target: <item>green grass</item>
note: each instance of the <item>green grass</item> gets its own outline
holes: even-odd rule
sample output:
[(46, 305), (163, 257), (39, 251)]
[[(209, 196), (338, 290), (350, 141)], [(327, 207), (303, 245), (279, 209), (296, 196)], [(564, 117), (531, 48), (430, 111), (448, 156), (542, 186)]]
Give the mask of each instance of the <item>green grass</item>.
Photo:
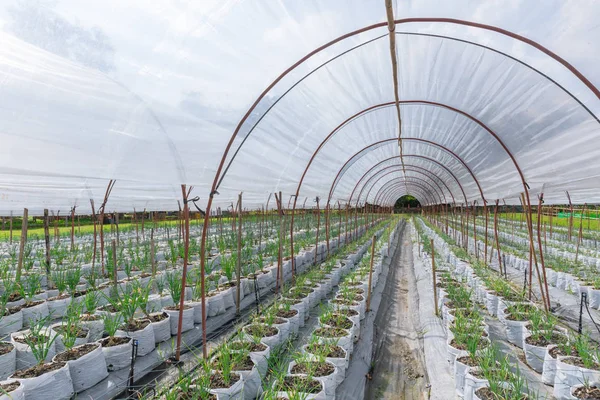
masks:
[[(600, 231), (600, 220), (593, 219), (587, 220), (584, 215), (583, 222), (583, 230)], [(504, 213), (500, 214), (500, 218), (519, 221), (523, 220), (523, 225), (525, 228), (526, 221), (526, 217), (525, 213), (514, 212), (516, 213)], [(552, 225), (561, 227), (568, 228), (569, 224), (569, 217), (561, 218), (555, 216), (552, 219)], [(581, 218), (573, 217), (573, 225), (574, 229), (578, 230), (581, 222)], [(542, 215), (542, 219), (541, 222), (549, 227), (550, 223), (550, 217), (547, 215)], [(534, 211), (533, 222), (537, 226), (537, 215)]]

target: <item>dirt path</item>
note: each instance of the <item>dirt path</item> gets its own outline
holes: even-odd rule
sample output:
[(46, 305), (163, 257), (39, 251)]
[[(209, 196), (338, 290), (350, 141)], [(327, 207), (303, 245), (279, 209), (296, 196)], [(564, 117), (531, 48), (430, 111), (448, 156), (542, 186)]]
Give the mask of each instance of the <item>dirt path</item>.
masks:
[(422, 399), (426, 389), (426, 383), (422, 339), (422, 332), (419, 319), (419, 299), (413, 265), (412, 245), (409, 234), (405, 231), (400, 239), (402, 244), (401, 248), (394, 258), (383, 295), (382, 302), (375, 321), (376, 332), (372, 379), (369, 385), (366, 398), (371, 400), (380, 399)]

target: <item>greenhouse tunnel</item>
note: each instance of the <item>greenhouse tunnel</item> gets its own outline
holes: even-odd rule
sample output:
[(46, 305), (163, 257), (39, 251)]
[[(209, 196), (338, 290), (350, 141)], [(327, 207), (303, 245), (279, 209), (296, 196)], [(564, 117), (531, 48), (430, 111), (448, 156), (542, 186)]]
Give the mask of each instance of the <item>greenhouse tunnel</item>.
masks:
[(600, 399), (600, 48), (600, 3), (592, 1), (348, 0), (269, 1), (251, 0), (88, 0), (5, 0), (0, 11), (0, 399), (294, 399)]

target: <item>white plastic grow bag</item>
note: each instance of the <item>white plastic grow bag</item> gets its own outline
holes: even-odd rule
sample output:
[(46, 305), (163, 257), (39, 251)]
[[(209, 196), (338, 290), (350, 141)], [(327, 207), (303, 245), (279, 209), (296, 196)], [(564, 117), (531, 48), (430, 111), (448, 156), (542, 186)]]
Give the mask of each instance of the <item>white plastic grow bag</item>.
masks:
[(234, 371), (242, 376), (242, 391), (244, 400), (253, 400), (259, 398), (263, 391), (262, 388), (262, 383), (261, 376), (256, 366), (255, 366), (249, 371)]
[(90, 352), (75, 360), (71, 360), (67, 362), (74, 390), (77, 394), (92, 387), (107, 377), (108, 375), (107, 367), (105, 357), (101, 347), (99, 343), (94, 343), (97, 347)]
[(202, 324), (202, 302), (193, 300), (193, 301), (186, 302), (185, 304), (192, 308), (194, 311), (194, 324)]
[(24, 396), (26, 400), (70, 400), (74, 393), (73, 386), (69, 371), (69, 367), (66, 363), (64, 366), (56, 370), (48, 372), (38, 377), (26, 378), (18, 378), (24, 388)]
[[(188, 331), (194, 328), (194, 308), (184, 306), (182, 318), (182, 332)], [(179, 310), (164, 309), (163, 311), (169, 315), (171, 335), (177, 335), (179, 323)]]
[(588, 298), (589, 306), (596, 309), (600, 309), (600, 290), (590, 287), (588, 290)]
[[(327, 397), (324, 389), (319, 392), (314, 394), (299, 392), (295, 392), (297, 393), (293, 396), (291, 395), (286, 392), (277, 392), (276, 397), (291, 398), (300, 398), (304, 400), (327, 400)], [(320, 380), (321, 386), (323, 386), (322, 382)], [(276, 384), (275, 382), (274, 385)]]
[(249, 356), (254, 363), (259, 372), (262, 377), (265, 377), (268, 371), (268, 361), (270, 354), (270, 347), (263, 343), (264, 346), (266, 346), (266, 349), (262, 351), (253, 351), (249, 352)]
[(13, 314), (6, 315), (0, 318), (0, 337), (8, 335), (14, 332), (17, 332), (23, 328), (23, 315), (21, 309), (19, 311)]
[(169, 340), (171, 337), (171, 328), (170, 315), (167, 313), (165, 313), (166, 316), (167, 317), (157, 322), (151, 322), (153, 328), (154, 338), (156, 344)]
[(480, 388), (488, 386), (488, 381), (485, 379), (478, 378), (471, 374), (469, 369), (465, 375), (464, 396), (464, 400), (473, 400), (475, 395), (475, 391)]
[[(4, 394), (0, 394), (0, 400), (25, 400), (24, 388), (23, 384), (19, 382), (19, 387), (12, 391), (8, 393)], [(2, 382), (3, 384), (9, 383), (12, 381), (19, 381), (12, 379), (10, 381)]]
[(243, 389), (243, 378), (240, 374), (240, 379), (229, 388), (215, 389), (209, 389), (210, 393), (217, 395), (219, 400), (223, 399), (224, 400), (244, 400)]
[(92, 342), (101, 339), (104, 333), (104, 323), (103, 319), (94, 320), (84, 321), (81, 322), (81, 326), (87, 328), (89, 331), (88, 342)]
[[(11, 334), (11, 342), (14, 346), (16, 351), (16, 369), (19, 370), (28, 368), (36, 365), (37, 361), (29, 345), (20, 342), (14, 339), (18, 337), (23, 337), (29, 333), (29, 329), (23, 331), (14, 333)], [(50, 362), (56, 353), (55, 340), (49, 347), (47, 356), (44, 360)], [(54, 333), (48, 328), (45, 333), (51, 338)]]
[(568, 398), (572, 387), (587, 382), (595, 382), (600, 381), (600, 371), (591, 370), (566, 363), (565, 360), (574, 358), (573, 357), (563, 356), (559, 356), (556, 365), (556, 371), (553, 394), (556, 399), (560, 400)]
[(43, 302), (34, 306), (30, 307), (23, 307), (21, 311), (22, 311), (23, 315), (23, 327), (29, 327), (31, 323), (33, 323), (48, 316), (49, 312), (48, 306), (46, 301)]
[(14, 373), (16, 369), (17, 364), (16, 363), (16, 358), (17, 354), (15, 346), (13, 344), (13, 349), (9, 352), (5, 354), (0, 356), (0, 380), (4, 380)]
[(557, 359), (551, 356), (550, 351), (558, 346), (556, 345), (548, 345), (546, 349), (544, 357), (542, 373), (542, 381), (544, 384), (553, 386), (555, 381)]
[(208, 317), (213, 317), (225, 313), (226, 311), (224, 296), (224, 293), (220, 292), (210, 296), (206, 296), (206, 312)]
[(523, 348), (523, 336), (524, 328), (528, 321), (514, 321), (506, 319), (505, 323), (507, 338), (509, 342), (519, 347), (519, 348)]
[(148, 354), (155, 349), (155, 340), (154, 336), (153, 327), (150, 322), (146, 327), (141, 330), (137, 331), (128, 332), (121, 330), (117, 330), (116, 335), (130, 337), (138, 341), (138, 348), (137, 352), (138, 356), (143, 356)]
[(530, 333), (524, 336), (523, 344), (523, 348), (528, 365), (538, 373), (542, 373), (544, 369), (544, 362), (548, 346), (538, 346), (532, 345), (527, 343), (527, 339), (532, 336)]
[[(324, 359), (328, 362), (334, 365), (338, 369), (338, 373), (336, 377), (336, 386), (342, 383), (345, 377), (346, 369), (346, 364), (349, 358), (347, 352), (344, 357), (337, 358), (327, 357)], [(313, 360), (317, 360), (317, 357), (313, 354), (307, 351), (308, 344), (302, 347), (302, 352), (309, 355), (309, 359)]]
[[(334, 371), (330, 375), (324, 376), (315, 376), (312, 378), (318, 380), (322, 383), (325, 394), (325, 400), (335, 400), (335, 391), (337, 387), (339, 372), (338, 368), (334, 365)], [(306, 374), (294, 374), (291, 372), (296, 363), (295, 361), (291, 361), (288, 367), (288, 375), (292, 375), (307, 376)]]
[(460, 351), (456, 356), (455, 362), (453, 366), (454, 375), (456, 392), (459, 397), (463, 397), (464, 395), (465, 377), (470, 367), (470, 366), (459, 361), (460, 358), (468, 355), (467, 351)]
[[(62, 334), (60, 334), (54, 329), (64, 325), (61, 323), (51, 324), (50, 328), (53, 336), (56, 335), (56, 338), (54, 343), (55, 347), (57, 353), (63, 352), (65, 350), (65, 346), (62, 339)], [(77, 337), (75, 340), (74, 347), (83, 344), (88, 343), (89, 338), (90, 334), (88, 329), (86, 336), (82, 338)]]
[(128, 343), (121, 344), (116, 346), (106, 347), (101, 347), (104, 355), (107, 368), (110, 371), (116, 371), (127, 367), (131, 365), (132, 347), (133, 339), (130, 339)]
[(62, 299), (51, 300), (47, 302), (48, 309), (52, 319), (56, 319), (64, 317), (66, 315), (67, 309), (73, 298), (69, 297)]

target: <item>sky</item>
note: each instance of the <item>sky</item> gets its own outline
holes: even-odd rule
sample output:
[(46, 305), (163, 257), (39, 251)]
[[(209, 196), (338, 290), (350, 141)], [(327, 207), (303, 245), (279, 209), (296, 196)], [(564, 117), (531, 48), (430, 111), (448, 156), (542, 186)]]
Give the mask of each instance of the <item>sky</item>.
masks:
[[(65, 177), (89, 183), (109, 179), (167, 185), (163, 198), (173, 194), (173, 184), (194, 184), (204, 198), (231, 135), (253, 101), (284, 71), (312, 50), (348, 32), (385, 21), (384, 0), (308, 0), (304, 1), (220, 0), (185, 1), (181, 0), (5, 0), (0, 5), (0, 88), (4, 93), (0, 106), (0, 139), (5, 145), (0, 156), (0, 189), (9, 190), (17, 175)], [(439, 100), (462, 107), (482, 117), (493, 129), (498, 129), (523, 164), (528, 179), (537, 187), (557, 184), (556, 178), (582, 150), (581, 146), (597, 140), (598, 123), (548, 81), (507, 60), (471, 46), (422, 37), (398, 38), (400, 97)], [(304, 80), (281, 100), (282, 94), (320, 64), (350, 48), (388, 32), (380, 27), (342, 41), (315, 55), (289, 73), (267, 93), (234, 142), (234, 151), (255, 122), (279, 99), (244, 144), (223, 183), (225, 199), (243, 188), (257, 204), (275, 189), (293, 193), (305, 164), (321, 141), (341, 120), (374, 103), (392, 100), (391, 69), (386, 37), (337, 59)], [(418, 1), (395, 1), (395, 18), (444, 17), (475, 21), (507, 29), (543, 44), (577, 67), (594, 84), (600, 87), (600, 53), (595, 38), (600, 37), (600, 3), (592, 0), (562, 1), (489, 0), (485, 1)], [(594, 115), (600, 115), (600, 100), (567, 69), (531, 46), (485, 30), (444, 23), (399, 23), (397, 31), (446, 35), (490, 46), (532, 65), (574, 94)], [(521, 190), (512, 178), (496, 179), (514, 174), (504, 155), (489, 152), (460, 135), (448, 135), (465, 124), (458, 117), (424, 121), (437, 115), (425, 108), (405, 120), (407, 133), (443, 137), (477, 168), (492, 197)], [(318, 173), (311, 173), (307, 196), (326, 192), (336, 171), (370, 134), (364, 131), (375, 127), (375, 122), (331, 141), (316, 163)], [(586, 167), (562, 178), (595, 182), (600, 145), (588, 145), (581, 161)], [(374, 154), (348, 175), (352, 182), (377, 158)], [(393, 136), (389, 116), (379, 137)], [(31, 150), (26, 157), (15, 156), (15, 149), (25, 146)], [(557, 150), (574, 134), (578, 140), (561, 151)], [(342, 199), (352, 189), (350, 183), (342, 186)], [(89, 192), (78, 192), (69, 198), (88, 197)], [(470, 182), (471, 197), (479, 196)], [(91, 192), (102, 193), (102, 183)]]

